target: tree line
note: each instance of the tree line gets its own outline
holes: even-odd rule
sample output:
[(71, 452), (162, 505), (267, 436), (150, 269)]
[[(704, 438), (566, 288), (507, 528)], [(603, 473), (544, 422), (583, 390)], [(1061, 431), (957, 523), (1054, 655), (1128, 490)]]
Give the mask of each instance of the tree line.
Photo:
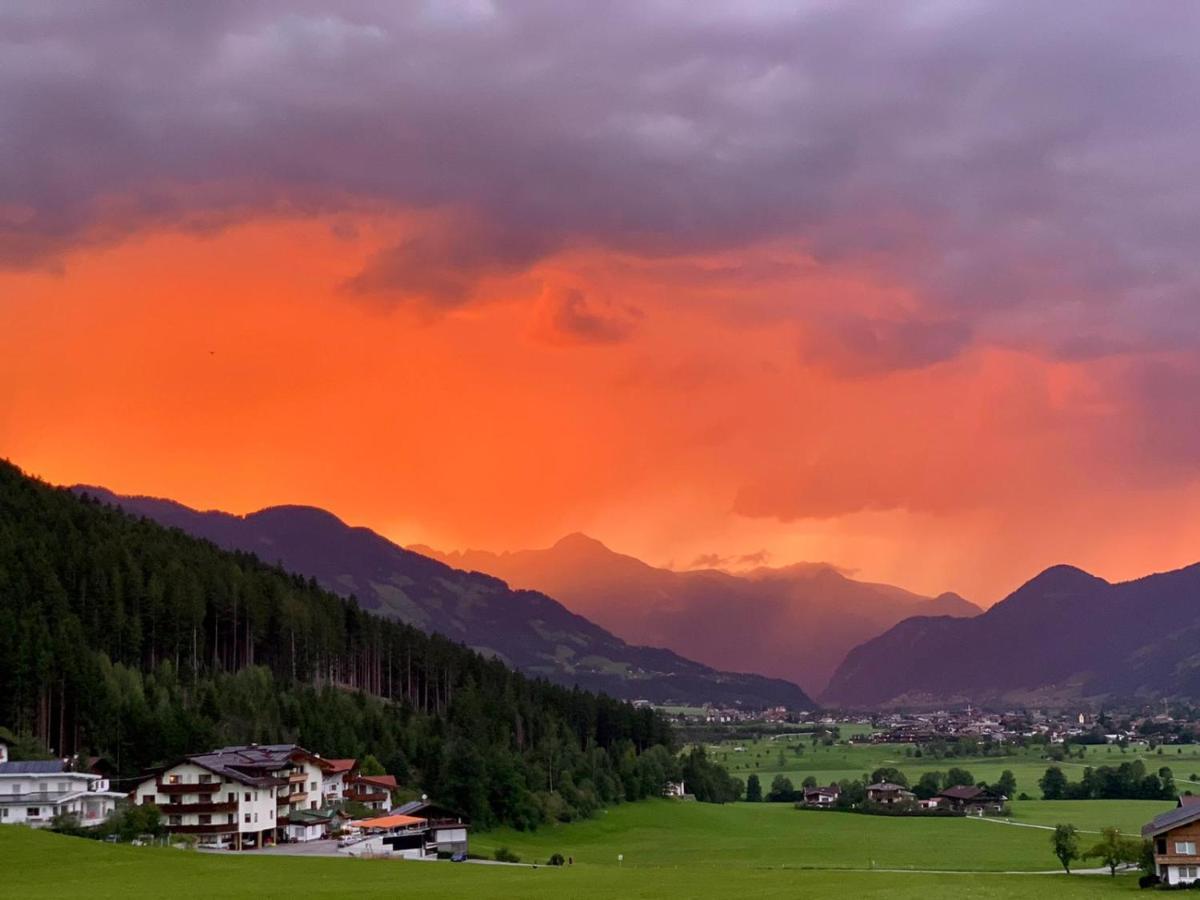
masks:
[(1080, 781), (1071, 783), (1059, 766), (1050, 766), (1038, 782), (1045, 800), (1070, 799), (1161, 799), (1174, 800), (1178, 795), (1171, 768), (1164, 766), (1153, 772), (1148, 772), (1141, 759), (1112, 766), (1085, 767)]
[(589, 814), (600, 805), (658, 795), (665, 782), (692, 772), (708, 799), (727, 799), (728, 788), (710, 762), (676, 757), (671, 727), (660, 715), (604, 696), (528, 678), (449, 640), (371, 615), (303, 578), (265, 564), (250, 554), (233, 552), (24, 476), (18, 468), (0, 460), (0, 685), (0, 724), (59, 757), (85, 753), (106, 756), (125, 779), (150, 766), (229, 743), (294, 741), (329, 756), (377, 756), (400, 781), (470, 815), (482, 827), (503, 822), (520, 828)]

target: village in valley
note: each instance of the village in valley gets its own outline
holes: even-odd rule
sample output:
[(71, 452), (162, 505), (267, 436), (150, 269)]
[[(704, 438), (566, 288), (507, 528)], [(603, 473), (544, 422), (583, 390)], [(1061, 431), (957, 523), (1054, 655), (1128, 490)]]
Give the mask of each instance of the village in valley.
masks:
[[(686, 781), (664, 781), (653, 815), (663, 823), (726, 815), (738, 820), (750, 811), (793, 810), (792, 817), (754, 817), (778, 835), (857, 834), (879, 846), (866, 868), (932, 868), (928, 848), (905, 861), (899, 848), (929, 837), (931, 825), (943, 841), (940, 866), (988, 873), (993, 865), (986, 859), (953, 856), (961, 821), (981, 818), (1024, 840), (1010, 863), (1043, 868), (1051, 862), (1096, 876), (1141, 871), (1141, 881), (1183, 886), (1199, 880), (1200, 784), (1200, 723), (1191, 710), (1119, 712), (963, 709), (863, 716), (789, 710), (666, 706), (660, 709), (690, 741), (682, 752), (704, 755), (726, 767), (739, 784), (736, 802), (725, 807), (700, 804)], [(170, 845), (206, 852), (294, 858), (334, 857), (463, 862), (487, 860), (520, 868), (611, 862), (595, 858), (591, 823), (560, 824), (530, 835), (481, 833), (469, 844), (472, 822), (461, 812), (409, 793), (374, 761), (329, 757), (294, 744), (228, 746), (194, 754), (118, 782), (109, 761), (96, 757), (17, 761), (9, 757), (11, 741), (0, 737), (0, 823), (73, 834), (90, 832), (108, 841), (147, 847)], [(687, 838), (675, 849), (621, 844), (620, 865), (653, 866), (687, 852)], [(604, 817), (628, 815), (633, 807), (610, 810)]]

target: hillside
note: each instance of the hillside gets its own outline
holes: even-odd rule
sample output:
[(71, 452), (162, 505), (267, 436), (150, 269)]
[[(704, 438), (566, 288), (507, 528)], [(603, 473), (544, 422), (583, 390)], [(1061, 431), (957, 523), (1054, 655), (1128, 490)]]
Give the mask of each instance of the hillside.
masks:
[(124, 778), (187, 753), (230, 743), (299, 742), (332, 757), (375, 755), (403, 787), (424, 792), (468, 814), (480, 826), (504, 822), (523, 829), (551, 818), (582, 816), (611, 801), (658, 795), (665, 778), (686, 774), (703, 788), (723, 785), (715, 769), (673, 757), (671, 728), (659, 715), (603, 695), (565, 688), (522, 675), (448, 640), (371, 614), (302, 578), (182, 533), (27, 478), (15, 466), (0, 462), (0, 724), (35, 740), (56, 756), (105, 755)]
[(718, 671), (661, 648), (631, 645), (540, 592), (510, 589), (502, 580), (476, 572), (464, 572), (394, 544), (369, 529), (349, 526), (325, 510), (301, 506), (277, 506), (242, 517), (216, 511), (200, 512), (169, 500), (118, 496), (102, 488), (78, 485), (74, 490), (208, 540), (225, 549), (246, 551), (310, 578), (343, 597), (354, 597), (362, 608), (463, 643), (527, 673), (629, 699), (727, 704), (809, 706), (813, 703), (796, 685), (777, 679)]
[(751, 670), (797, 682), (812, 693), (821, 690), (848, 650), (912, 615), (974, 616), (981, 610), (953, 593), (930, 599), (889, 585), (855, 581), (828, 564), (802, 564), (781, 568), (761, 568), (737, 575), (714, 569), (679, 571), (653, 567), (631, 556), (617, 553), (584, 534), (570, 534), (548, 549), (494, 553), (475, 551), (441, 553), (426, 547), (413, 548), (455, 566), (487, 572), (516, 586), (546, 591), (571, 608), (631, 642), (665, 646), (688, 657), (722, 669)]
[(980, 616), (968, 620), (939, 617), (911, 618), (851, 651), (832, 679), (823, 699), (830, 703), (855, 706), (939, 704), (957, 700), (1023, 702), (1052, 702), (1084, 697), (1115, 698), (1200, 697), (1200, 564), (1115, 585), (1071, 566), (1050, 567)]

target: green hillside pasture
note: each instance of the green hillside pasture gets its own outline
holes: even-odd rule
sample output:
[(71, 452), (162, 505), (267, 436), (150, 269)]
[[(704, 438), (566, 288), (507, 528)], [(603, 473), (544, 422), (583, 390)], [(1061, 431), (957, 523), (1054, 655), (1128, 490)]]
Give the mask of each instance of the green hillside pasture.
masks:
[(503, 900), (553, 898), (638, 898), (736, 896), (791, 898), (799, 896), (852, 896), (884, 900), (916, 900), (934, 896), (980, 898), (1040, 898), (1052, 893), (1058, 900), (1138, 895), (1133, 876), (989, 875), (814, 871), (756, 868), (748, 861), (736, 867), (686, 866), (663, 868), (582, 864), (560, 869), (459, 864), (220, 854), (112, 845), (42, 833), (15, 826), (1, 826), (0, 831), (0, 863), (5, 895), (35, 900), (54, 898), (160, 898), (210, 900), (214, 897), (394, 898), (401, 895), (428, 898), (488, 897)]
[[(473, 851), (489, 853), (505, 845), (528, 861), (545, 861), (555, 852), (593, 866), (617, 866), (620, 853), (625, 867), (675, 867), (721, 869), (761, 867), (948, 870), (955, 871), (1046, 871), (1057, 867), (1045, 830), (998, 822), (978, 822), (960, 818), (896, 818), (827, 811), (796, 810), (791, 804), (747, 803), (719, 805), (657, 800), (615, 807), (593, 819), (567, 825), (545, 826), (530, 834), (504, 829), (472, 837)], [(1101, 801), (1085, 801), (1086, 813), (1076, 810), (1073, 803), (1058, 811), (1047, 801), (1028, 801), (1024, 806), (1046, 805), (1049, 824), (1074, 816), (1078, 827), (1115, 824), (1132, 833), (1155, 813), (1171, 805)]]

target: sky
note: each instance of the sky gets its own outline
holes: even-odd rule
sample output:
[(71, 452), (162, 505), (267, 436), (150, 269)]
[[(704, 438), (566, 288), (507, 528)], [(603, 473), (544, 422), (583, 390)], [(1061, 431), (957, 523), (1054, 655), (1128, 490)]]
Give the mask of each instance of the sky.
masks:
[(1200, 560), (1200, 55), (1200, 6), (1189, 2), (615, 3), (7, 3), (0, 7), (0, 455), (54, 483), (86, 482), (240, 513), (284, 502), (316, 504), (404, 543), (499, 549), (544, 546), (575, 530), (658, 565), (826, 560), (871, 579), (993, 603), (1046, 566), (1068, 561), (1115, 580)]

